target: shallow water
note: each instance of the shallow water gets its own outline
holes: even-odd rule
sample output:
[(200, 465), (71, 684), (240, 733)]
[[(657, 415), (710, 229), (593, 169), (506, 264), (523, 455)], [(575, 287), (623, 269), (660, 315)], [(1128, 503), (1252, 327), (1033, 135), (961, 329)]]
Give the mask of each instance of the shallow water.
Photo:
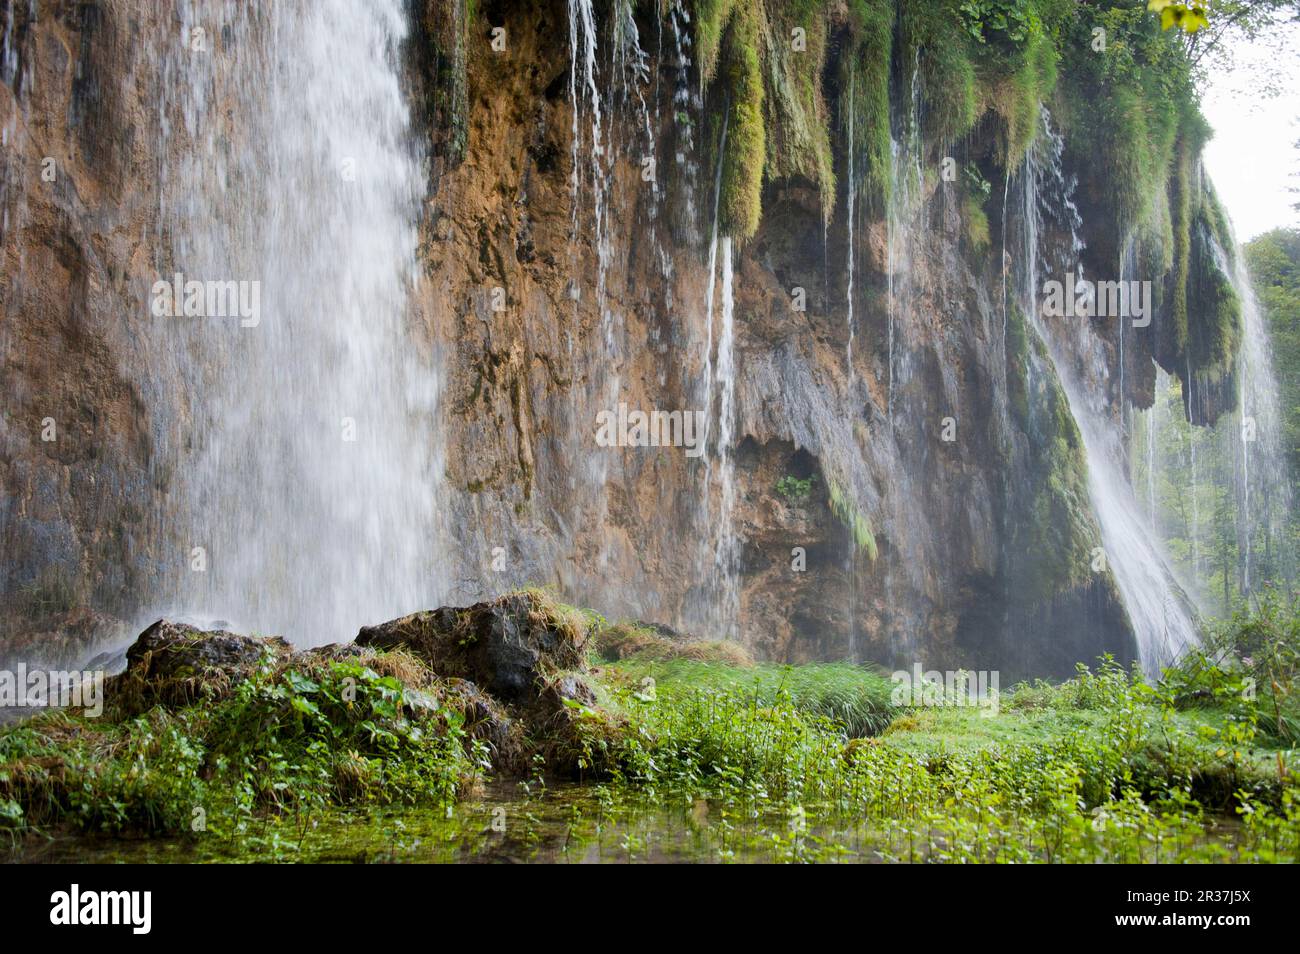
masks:
[[(8, 860), (32, 863), (179, 863), (202, 862), (412, 863), (620, 863), (669, 862), (744, 863), (807, 861), (868, 863), (963, 859), (971, 845), (950, 846), (941, 832), (920, 821), (875, 828), (848, 820), (815, 819), (802, 810), (758, 812), (709, 800), (677, 798), (671, 801), (619, 794), (610, 788), (572, 784), (530, 788), (513, 783), (496, 783), (479, 796), (441, 811), (435, 808), (317, 813), (301, 825), (291, 818), (263, 822), (234, 839), (205, 833), (186, 838), (127, 839), (65, 834), (30, 838), (12, 851)], [(1234, 860), (1239, 826), (1231, 820), (1212, 820), (1192, 845), (1184, 843), (1179, 855), (1213, 853), (1197, 860)], [(980, 836), (992, 846), (1003, 834), (991, 829)], [(1158, 860), (1173, 860), (1172, 853), (1161, 853)]]

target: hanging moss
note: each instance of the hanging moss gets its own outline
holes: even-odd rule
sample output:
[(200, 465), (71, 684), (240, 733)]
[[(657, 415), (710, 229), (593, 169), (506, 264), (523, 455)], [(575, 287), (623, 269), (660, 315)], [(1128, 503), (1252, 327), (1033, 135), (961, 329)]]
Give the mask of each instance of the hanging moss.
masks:
[[(1175, 174), (1180, 139), (1195, 155), (1204, 141), (1205, 124), (1197, 109), (1186, 57), (1176, 39), (1164, 33), (1144, 8), (1117, 7), (1076, 18), (1062, 44), (1068, 56), (1059, 111), (1072, 165), (1089, 173), (1083, 180), (1089, 205), (1101, 211), (1110, 233), (1102, 251), (1116, 254), (1127, 238), (1140, 230), (1158, 237), (1168, 231), (1161, 217), (1178, 211), (1160, 199)], [(1105, 30), (1105, 50), (1094, 49), (1093, 29)]]
[(766, 149), (766, 131), (763, 108), (764, 88), (759, 49), (763, 12), (761, 7), (740, 5), (735, 7), (724, 37), (719, 80), (723, 82), (729, 110), (725, 153), (723, 157), (719, 214), (719, 226), (723, 233), (743, 241), (753, 235), (757, 229), (761, 215), (761, 197)]
[(1170, 283), (1171, 290), (1169, 312), (1173, 328), (1172, 354), (1177, 355), (1185, 352), (1188, 327), (1187, 286), (1190, 271), (1191, 167), (1192, 161), (1187, 141), (1183, 139), (1179, 144), (1176, 156), (1176, 163), (1169, 184), (1174, 267)]
[(888, 201), (891, 156), (890, 103), (890, 83), (895, 17), (893, 0), (850, 0), (847, 39), (849, 54), (841, 59), (839, 86), (841, 93), (841, 126), (847, 135), (848, 126), (847, 111), (852, 108), (854, 134), (851, 146), (864, 167), (861, 173), (868, 190), (884, 202)]
[(984, 209), (982, 199), (974, 195), (966, 195), (962, 201), (962, 218), (965, 237), (972, 251), (978, 255), (985, 253), (990, 245), (990, 230), (988, 216)]
[(1079, 429), (1041, 341), (1028, 330), (1026, 316), (1014, 305), (1007, 315), (1007, 344), (1008, 394), (1010, 410), (1034, 451), (1019, 464), (1027, 468), (1022, 483), (1031, 495), (1015, 529), (1015, 552), (1020, 555), (1016, 577), (1020, 589), (1016, 595), (1027, 605), (1037, 605), (1065, 589), (1090, 582), (1092, 549), (1100, 544), (1100, 534), (1092, 516), (1087, 480), (1087, 461)]
[[(801, 177), (819, 188), (824, 221), (830, 219), (835, 199), (835, 185), (828, 113), (821, 83), (827, 49), (827, 18), (823, 0), (797, 0), (791, 3), (769, 5), (767, 17), (762, 21), (767, 90), (765, 99), (766, 175), (770, 181)], [(795, 47), (796, 30), (801, 30), (802, 49)]]
[(864, 551), (873, 562), (878, 558), (877, 544), (868, 519), (863, 515), (854, 502), (835, 479), (827, 476), (827, 482), (831, 509), (834, 514), (849, 530), (858, 549)]
[(693, 6), (695, 31), (694, 49), (701, 86), (707, 86), (714, 79), (718, 66), (724, 32), (729, 22), (736, 0), (696, 0)]
[(1231, 266), (1233, 254), (1231, 235), (1216, 195), (1207, 182), (1202, 185), (1191, 223), (1189, 249), (1191, 262), (1187, 270), (1187, 354), (1192, 368), (1205, 384), (1216, 385), (1231, 376), (1241, 336), (1241, 303), (1230, 276), (1224, 269)]
[(1172, 240), (1172, 265), (1164, 282), (1168, 306), (1165, 312), (1171, 331), (1164, 334), (1156, 357), (1185, 381), (1189, 375), (1196, 375), (1199, 394), (1216, 405), (1232, 400), (1229, 389), (1220, 394), (1220, 387), (1230, 380), (1241, 338), (1241, 303), (1229, 273), (1236, 255), (1229, 222), (1215, 192), (1201, 173), (1197, 156), (1203, 141), (1197, 129), (1179, 139), (1175, 152), (1175, 162), (1168, 189)]
[(932, 142), (949, 142), (969, 132), (979, 117), (979, 101), (976, 72), (970, 36), (962, 29), (960, 14), (961, 4), (954, 0), (904, 0), (899, 6), (898, 18), (900, 82), (910, 83), (913, 71), (919, 71), (923, 98), (923, 134)]

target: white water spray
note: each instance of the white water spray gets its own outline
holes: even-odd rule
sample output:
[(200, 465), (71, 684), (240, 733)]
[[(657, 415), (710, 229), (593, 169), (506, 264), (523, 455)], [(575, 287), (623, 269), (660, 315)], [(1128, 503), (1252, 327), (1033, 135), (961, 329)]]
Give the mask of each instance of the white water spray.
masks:
[[(1063, 140), (1053, 131), (1045, 108), (1039, 137), (1031, 149), (1024, 170), (1024, 248), (1023, 303), (1032, 327), (1046, 346), (1082, 438), (1087, 460), (1090, 499), (1099, 524), (1106, 561), (1114, 576), (1137, 639), (1139, 653), (1144, 669), (1153, 674), (1198, 641), (1191, 602), (1176, 582), (1163, 553), (1149, 532), (1126, 474), (1126, 456), (1121, 433), (1111, 420), (1102, 389), (1087, 390), (1078, 367), (1091, 367), (1093, 380), (1105, 380), (1105, 349), (1088, 324), (1049, 325), (1041, 315), (1039, 293), (1044, 275), (1077, 268), (1081, 223), (1072, 199), (1073, 182), (1065, 178), (1061, 164)], [(1045, 223), (1050, 220), (1069, 233), (1071, 247), (1056, 255), (1046, 246)]]
[(398, 60), (407, 29), (401, 0), (316, 0), (256, 10), (203, 2), (182, 7), (182, 38), (202, 28), (210, 46), (198, 53), (187, 44), (166, 67), (177, 100), (164, 106), (163, 150), (181, 161), (163, 165), (163, 240), (157, 266), (161, 277), (260, 283), (261, 315), (255, 327), (213, 317), (156, 318), (150, 329), (168, 338), (164, 352), (175, 356), (189, 402), (174, 444), (160, 448), (160, 469), (175, 471), (167, 523), (178, 553), (161, 574), (153, 610), (224, 618), (243, 628), (286, 635), (306, 645), (351, 637), (360, 626), (427, 606), (442, 591), (436, 534), (436, 375), (408, 334), (408, 297), (415, 275), (416, 225), (425, 184), (421, 164), (412, 150)]

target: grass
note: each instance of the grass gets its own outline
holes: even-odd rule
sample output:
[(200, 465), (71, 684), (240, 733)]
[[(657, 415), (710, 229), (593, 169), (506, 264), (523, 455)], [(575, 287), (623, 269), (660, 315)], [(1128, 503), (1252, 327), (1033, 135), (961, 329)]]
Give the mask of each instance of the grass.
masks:
[(1290, 753), (1256, 747), (1253, 736), (1229, 711), (1184, 713), (1161, 704), (1158, 691), (1109, 663), (1060, 686), (1023, 686), (1008, 694), (1000, 712), (990, 717), (968, 708), (901, 709), (881, 736), (850, 738), (842, 702), (846, 690), (874, 712), (889, 684), (881, 677), (848, 667), (759, 668), (758, 674), (680, 660), (667, 663), (619, 663), (605, 683), (610, 702), (626, 712), (626, 730), (599, 750), (619, 791), (650, 793), (659, 800), (706, 798), (814, 819), (851, 819), (875, 828), (879, 855), (894, 860), (1036, 861), (1222, 860), (1233, 853), (1207, 834), (1220, 826), (1216, 812), (1233, 811), (1242, 821), (1237, 851), (1259, 860), (1293, 860), (1300, 851), (1300, 800), (1294, 778), (1284, 767)]
[[(584, 673), (595, 693), (567, 695), (529, 743), (533, 763), (527, 792), (542, 784), (547, 771), (576, 771), (593, 799), (620, 825), (643, 811), (703, 803), (719, 820), (747, 818), (746, 835), (791, 860), (863, 853), (887, 860), (1000, 861), (1295, 861), (1300, 855), (1300, 786), (1295, 775), (1300, 618), (1295, 604), (1271, 597), (1212, 629), (1203, 649), (1153, 683), (1105, 658), (1061, 684), (1020, 684), (997, 696), (997, 707), (895, 704), (893, 681), (880, 672), (845, 664), (782, 665), (752, 662), (730, 649), (634, 624), (606, 625), (596, 617), (538, 593), (535, 601), (549, 622), (565, 616), (603, 653), (618, 657)], [(269, 829), (304, 839), (321, 819), (342, 808), (449, 807), (476, 789), (492, 767), (496, 735), (483, 732), (484, 721), (509, 722), (510, 713), (483, 714), (493, 701), (461, 681), (442, 678), (405, 651), (358, 656), (345, 650), (275, 657), (208, 697), (98, 721), (56, 711), (0, 730), (0, 828), (17, 837), (37, 829), (244, 839)]]
[(634, 657), (638, 660), (660, 662), (676, 659), (683, 659), (698, 662), (727, 664), (734, 667), (751, 667), (755, 662), (742, 645), (728, 641), (686, 640), (669, 638), (652, 626), (634, 621), (624, 621), (601, 630), (597, 638), (597, 650), (604, 658), (615, 661)]
[[(56, 825), (109, 833), (176, 834), (197, 830), (233, 835), (247, 830), (259, 813), (306, 819), (324, 806), (365, 803), (444, 804), (475, 784), (485, 759), (482, 747), (467, 731), (465, 717), (452, 702), (454, 694), (407, 656), (396, 654), (376, 656), (372, 665), (354, 659), (284, 667), (268, 664), (221, 697), (175, 708), (157, 705), (144, 714), (120, 719), (91, 719), (56, 710), (0, 732), (0, 824), (15, 830)], [(427, 687), (421, 691), (382, 671), (401, 673)]]
[(840, 663), (825, 663), (794, 666), (763, 663), (746, 667), (682, 658), (663, 661), (637, 655), (611, 666), (615, 676), (638, 686), (648, 677), (654, 680), (657, 694), (671, 703), (701, 691), (732, 693), (751, 699), (758, 707), (770, 707), (783, 700), (801, 715), (827, 719), (849, 738), (875, 735), (883, 730), (894, 716), (890, 709), (891, 682), (887, 677), (862, 667)]

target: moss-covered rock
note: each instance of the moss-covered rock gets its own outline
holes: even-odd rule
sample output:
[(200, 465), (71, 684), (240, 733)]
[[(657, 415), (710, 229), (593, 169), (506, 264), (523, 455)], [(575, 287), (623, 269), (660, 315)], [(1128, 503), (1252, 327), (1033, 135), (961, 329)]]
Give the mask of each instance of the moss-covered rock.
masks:
[(542, 591), (531, 590), (510, 594), (465, 608), (447, 607), (413, 614), (360, 630), (356, 644), (381, 649), (405, 648), (417, 655), (441, 676), (469, 679), (508, 703), (533, 701), (542, 685), (557, 672), (585, 668), (585, 653), (591, 625), (587, 616), (552, 599)]
[(141, 712), (157, 704), (176, 707), (222, 698), (264, 663), (274, 664), (288, 659), (291, 652), (289, 644), (279, 637), (255, 637), (219, 630), (205, 631), (189, 625), (162, 619), (144, 630), (126, 652), (127, 670), (110, 680), (105, 688), (109, 703), (123, 713)]
[(661, 661), (680, 658), (703, 662), (718, 662), (736, 666), (751, 666), (755, 663), (749, 652), (741, 645), (727, 641), (713, 641), (697, 639), (668, 627), (638, 620), (626, 620), (600, 630), (595, 647), (602, 657), (616, 661), (634, 658)]

